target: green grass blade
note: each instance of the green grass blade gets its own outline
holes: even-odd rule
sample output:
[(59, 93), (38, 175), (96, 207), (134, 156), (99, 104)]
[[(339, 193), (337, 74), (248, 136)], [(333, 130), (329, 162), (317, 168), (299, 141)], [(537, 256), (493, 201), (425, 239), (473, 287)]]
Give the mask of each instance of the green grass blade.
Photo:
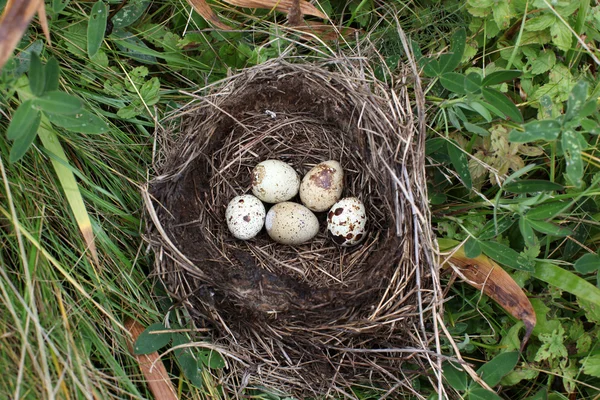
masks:
[(600, 306), (600, 289), (583, 279), (573, 273), (548, 262), (537, 262), (531, 275), (538, 279), (570, 293), (580, 298)]

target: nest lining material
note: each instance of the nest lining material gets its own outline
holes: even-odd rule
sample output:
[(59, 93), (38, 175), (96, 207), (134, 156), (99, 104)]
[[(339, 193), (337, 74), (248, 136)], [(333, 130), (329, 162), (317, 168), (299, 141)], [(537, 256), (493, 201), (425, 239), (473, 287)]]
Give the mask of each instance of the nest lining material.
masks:
[[(216, 85), (209, 95), (193, 95), (193, 100), (169, 119), (160, 136), (162, 160), (157, 167), (158, 176), (150, 182), (145, 196), (151, 220), (148, 239), (156, 254), (156, 271), (171, 295), (182, 303), (199, 324), (212, 328), (212, 341), (234, 358), (223, 383), (236, 388), (249, 384), (276, 387), (298, 395), (322, 395), (335, 391), (353, 397), (340, 388), (363, 384), (387, 389), (402, 386), (411, 387), (402, 368), (405, 360), (425, 371), (431, 334), (426, 331), (424, 322), (436, 305), (432, 237), (429, 226), (423, 160), (423, 132), (412, 113), (408, 86), (402, 86), (394, 93), (364, 76), (365, 71), (349, 62), (338, 60), (326, 67), (309, 64), (290, 64), (279, 59), (244, 71)], [(297, 247), (274, 243), (264, 231), (250, 241), (237, 241), (228, 231), (224, 216), (226, 206), (234, 196), (250, 192), (252, 167), (266, 159), (278, 159), (290, 164), (302, 175), (319, 162), (331, 159), (340, 161), (345, 171), (343, 196), (358, 196), (365, 204), (369, 220), (367, 240), (352, 248), (338, 248), (324, 232), (326, 213), (317, 214), (322, 228), (316, 239)]]

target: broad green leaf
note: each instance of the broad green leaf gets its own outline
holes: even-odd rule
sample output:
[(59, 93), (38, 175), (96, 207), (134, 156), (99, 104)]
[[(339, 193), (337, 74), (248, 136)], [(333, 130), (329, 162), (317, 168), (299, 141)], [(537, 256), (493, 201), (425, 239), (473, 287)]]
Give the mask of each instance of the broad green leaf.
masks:
[(90, 134), (100, 134), (108, 131), (108, 127), (102, 119), (88, 111), (84, 109), (74, 115), (48, 114), (47, 117), (52, 123), (69, 131)]
[(172, 340), (172, 333), (160, 333), (160, 331), (165, 331), (166, 327), (160, 322), (149, 325), (139, 336), (134, 345), (134, 354), (139, 355), (152, 353), (167, 345)]
[(158, 62), (156, 57), (160, 57), (168, 61), (168, 53), (162, 53), (149, 48), (143, 41), (131, 33), (124, 31), (115, 29), (111, 36), (118, 48), (133, 59), (143, 63), (155, 64)]
[(539, 101), (540, 107), (545, 118), (552, 118), (553, 104), (551, 97), (546, 94), (541, 97)]
[(498, 27), (502, 30), (509, 28), (512, 15), (513, 14), (511, 10), (510, 3), (507, 1), (497, 1), (492, 8), (492, 13), (494, 21)]
[(573, 232), (571, 229), (549, 222), (542, 220), (528, 219), (530, 218), (525, 217), (533, 229), (541, 233), (554, 236), (563, 237), (573, 234)]
[(71, 115), (76, 113), (81, 110), (82, 104), (79, 99), (64, 92), (58, 91), (49, 92), (40, 97), (33, 99), (33, 105), (40, 110), (52, 114), (64, 114)]
[(580, 361), (583, 365), (583, 372), (587, 375), (594, 376), (592, 377), (600, 378), (600, 354), (595, 354), (586, 357)]
[(519, 229), (526, 245), (531, 246), (535, 245), (536, 241), (536, 236), (532, 227), (531, 223), (524, 217), (519, 218)]
[(423, 72), (425, 76), (433, 78), (439, 76), (441, 72), (440, 71), (440, 67), (438, 61), (434, 59), (426, 59), (423, 68)]
[(46, 87), (45, 69), (38, 55), (32, 51), (29, 69), (29, 84), (31, 92), (36, 96), (40, 96), (44, 93), (45, 85)]
[(489, 111), (488, 112), (487, 104), (482, 104), (481, 102), (477, 101), (472, 101), (469, 103), (469, 107), (473, 110), (480, 114), (487, 122), (491, 122), (492, 118), (492, 117)]
[(531, 71), (530, 71), (532, 75), (540, 75), (549, 71), (556, 63), (556, 57), (555, 53), (553, 49), (547, 49), (542, 51), (533, 59), (528, 60), (531, 66)]
[(47, 62), (45, 66), (45, 87), (44, 92), (50, 92), (58, 90), (59, 86), (59, 77), (60, 73), (59, 66), (58, 62), (56, 58), (52, 57)]
[(470, 237), (466, 242), (464, 246), (465, 256), (469, 258), (474, 258), (478, 257), (481, 253), (481, 249), (479, 245), (478, 240), (472, 237)]
[(566, 211), (567, 206), (568, 208), (568, 203), (557, 201), (552, 202), (544, 203), (529, 210), (526, 215), (528, 219), (535, 220), (547, 220), (556, 216), (562, 212)]
[(469, 73), (464, 80), (465, 89), (468, 93), (472, 93), (476, 94), (481, 92), (482, 83), (482, 79), (480, 75), (476, 73), (472, 72), (474, 73)]
[(552, 42), (561, 50), (566, 52), (571, 49), (572, 39), (572, 34), (568, 27), (562, 21), (558, 21), (550, 26), (550, 31), (552, 38)]
[(553, 285), (582, 299), (600, 306), (600, 289), (583, 279), (573, 273), (548, 262), (537, 262), (533, 271), (532, 276), (549, 284)]
[(502, 70), (493, 72), (482, 79), (481, 86), (489, 86), (498, 84), (518, 78), (522, 75), (522, 71), (518, 70)]
[(522, 143), (530, 142), (540, 140), (552, 141), (557, 139), (561, 129), (561, 124), (555, 120), (542, 120), (540, 121), (537, 120), (526, 123), (524, 126), (525, 131), (521, 132), (513, 129), (509, 134), (509, 139), (511, 142)]
[(581, 127), (585, 133), (589, 133), (595, 135), (600, 135), (600, 124), (594, 120), (587, 118), (583, 118), (585, 119), (580, 120)]
[(462, 183), (470, 190), (472, 187), (472, 183), (470, 171), (468, 165), (468, 160), (463, 150), (453, 141), (449, 141), (447, 144), (447, 150), (452, 164), (455, 170), (461, 179)]
[(450, 363), (446, 363), (443, 367), (443, 376), (448, 382), (451, 387), (458, 391), (465, 391), (467, 388), (467, 374), (464, 370), (460, 370)]
[(600, 256), (597, 254), (589, 253), (584, 255), (577, 260), (574, 265), (575, 269), (580, 273), (585, 274), (600, 270)]
[(446, 72), (440, 76), (440, 83), (448, 90), (454, 93), (463, 95), (466, 94), (465, 87), (465, 76), (461, 74), (453, 72)]
[(126, 27), (132, 24), (139, 19), (147, 8), (150, 3), (150, 0), (130, 0), (115, 14), (111, 21), (115, 29), (118, 29)]
[(502, 186), (503, 190), (513, 193), (532, 193), (546, 191), (560, 191), (565, 189), (562, 185), (550, 181), (540, 180), (520, 180), (518, 181), (511, 182)]
[(504, 215), (506, 216), (502, 216), (495, 221), (493, 219), (487, 222), (485, 226), (481, 230), (479, 234), (479, 240), (488, 240), (493, 238), (502, 233), (508, 229), (514, 224), (515, 221), (512, 217)]
[(484, 99), (489, 103), (493, 105), (499, 109), (503, 113), (514, 121), (519, 123), (523, 123), (523, 118), (519, 110), (513, 102), (507, 97), (500, 92), (494, 89), (490, 88), (485, 88), (482, 90)]
[(551, 26), (556, 23), (561, 23), (553, 14), (547, 13), (542, 14), (534, 17), (527, 20), (524, 29), (527, 31), (540, 31), (550, 27)]
[(598, 108), (598, 102), (596, 99), (592, 99), (588, 101), (587, 101), (581, 109), (578, 116), (581, 119), (585, 118), (597, 112)]
[(212, 369), (221, 369), (225, 367), (225, 362), (223, 358), (217, 351), (209, 350), (203, 350), (199, 352), (199, 357), (202, 364)]
[(511, 248), (499, 242), (485, 241), (480, 241), (479, 244), (483, 253), (499, 263), (518, 270), (533, 271), (533, 264)]
[(160, 86), (160, 82), (158, 78), (155, 77), (144, 83), (140, 89), (140, 94), (145, 104), (149, 106), (156, 104), (160, 98), (159, 92)]
[[(202, 365), (199, 359), (195, 357), (191, 348), (182, 348), (174, 351), (175, 357), (178, 361), (179, 365), (185, 376), (194, 386), (201, 388), (203, 385), (203, 378), (201, 372)], [(173, 346), (175, 347), (184, 344), (189, 343), (189, 339), (183, 334), (178, 334), (173, 336)]]
[(466, 121), (464, 121), (463, 124), (464, 126), (469, 132), (477, 134), (481, 136), (488, 136), (490, 135), (489, 131), (484, 128), (483, 128), (478, 125), (473, 124)]
[(65, 7), (69, 4), (70, 0), (53, 0), (52, 3), (52, 10), (56, 13), (58, 13), (64, 10)]
[[(15, 140), (23, 136), (30, 136), (32, 129), (35, 133), (39, 124), (40, 112), (33, 107), (32, 100), (26, 100), (19, 106), (13, 115), (6, 133), (8, 140)], [(35, 122), (36, 118), (38, 122)]]
[(519, 359), (519, 353), (515, 351), (511, 352), (507, 352), (499, 354), (479, 368), (477, 372), (480, 377), (491, 387), (496, 386), (502, 378), (514, 369)]
[[(9, 162), (14, 163), (20, 160), (24, 156), (31, 145), (36, 138), (41, 119), (41, 112), (34, 110), (35, 113), (32, 115), (30, 120), (20, 128), (18, 133), (12, 145), (9, 156)], [(14, 117), (10, 124), (13, 125)], [(18, 108), (21, 108), (25, 102)], [(8, 132), (12, 135), (14, 133)]]
[(103, 41), (107, 25), (108, 11), (108, 7), (102, 0), (98, 0), (93, 6), (90, 14), (90, 18), (87, 29), (87, 51), (90, 58), (94, 57), (98, 51)]
[(469, 390), (469, 400), (502, 400), (502, 398), (500, 397), (495, 393), (483, 388), (484, 387), (474, 387)]
[(561, 140), (566, 166), (566, 175), (570, 183), (577, 187), (582, 186), (583, 168), (583, 161), (581, 157), (581, 142), (584, 140), (580, 133), (569, 129), (563, 132)]
[(588, 84), (582, 80), (575, 84), (568, 97), (567, 104), (567, 108), (565, 113), (563, 119), (566, 122), (572, 119), (578, 115), (582, 109), (585, 104), (587, 96)]
[(460, 28), (452, 35), (451, 40), (451, 44), (450, 53), (441, 56), (439, 62), (440, 68), (440, 72), (443, 73), (453, 71), (458, 67), (462, 59), (464, 52), (466, 44), (466, 32), (464, 28)]

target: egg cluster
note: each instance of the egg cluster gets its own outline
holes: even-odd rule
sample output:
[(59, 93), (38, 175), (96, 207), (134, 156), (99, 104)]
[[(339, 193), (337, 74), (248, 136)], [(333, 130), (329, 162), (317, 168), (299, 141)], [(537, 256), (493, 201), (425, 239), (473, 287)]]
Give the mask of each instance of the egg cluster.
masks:
[[(228, 227), (233, 236), (244, 241), (254, 237), (265, 227), (269, 236), (278, 243), (293, 245), (304, 243), (315, 237), (319, 230), (319, 222), (315, 213), (327, 212), (327, 231), (334, 242), (341, 246), (352, 246), (361, 242), (365, 236), (367, 216), (364, 204), (356, 197), (341, 198), (343, 190), (344, 172), (339, 162), (331, 160), (320, 163), (311, 169), (302, 180), (291, 166), (279, 160), (267, 160), (256, 165), (252, 171), (252, 195), (248, 194), (238, 196), (231, 200), (227, 207), (225, 215)], [(298, 195), (302, 204), (289, 201)], [(263, 202), (273, 204), (267, 213)]]

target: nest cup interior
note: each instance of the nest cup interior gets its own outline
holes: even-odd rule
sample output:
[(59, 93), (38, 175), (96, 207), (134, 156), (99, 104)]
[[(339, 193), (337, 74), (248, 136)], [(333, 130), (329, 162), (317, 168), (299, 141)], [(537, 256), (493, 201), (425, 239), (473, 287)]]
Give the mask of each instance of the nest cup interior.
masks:
[[(423, 265), (415, 262), (422, 247), (414, 245), (414, 236), (420, 233), (409, 210), (426, 204), (426, 195), (410, 204), (401, 193), (424, 192), (422, 178), (402, 162), (415, 162), (410, 141), (416, 130), (410, 108), (399, 111), (398, 103), (393, 107), (371, 92), (368, 82), (312, 66), (300, 66), (278, 62), (247, 70), (222, 84), (217, 93), (197, 98), (172, 119), (174, 125), (165, 132), (166, 147), (157, 177), (149, 185), (148, 198), (155, 213), (149, 239), (157, 255), (157, 271), (171, 295), (182, 302), (200, 324), (214, 328), (213, 341), (238, 355), (246, 368), (262, 364), (263, 377), (253, 382), (270, 382), (293, 391), (317, 393), (334, 382), (378, 381), (386, 386), (398, 372), (403, 358), (398, 352), (384, 353), (370, 349), (418, 348), (424, 339), (415, 337), (421, 305), (431, 303), (431, 295), (422, 294)], [(302, 176), (315, 165), (326, 160), (339, 160), (345, 172), (343, 197), (357, 196), (365, 203), (368, 219), (366, 239), (355, 247), (341, 248), (326, 233), (326, 212), (317, 213), (321, 228), (316, 238), (295, 247), (274, 242), (263, 229), (256, 238), (246, 241), (236, 240), (228, 230), (225, 215), (226, 204), (237, 195), (251, 193), (252, 168), (265, 159), (276, 159), (288, 163)]]

